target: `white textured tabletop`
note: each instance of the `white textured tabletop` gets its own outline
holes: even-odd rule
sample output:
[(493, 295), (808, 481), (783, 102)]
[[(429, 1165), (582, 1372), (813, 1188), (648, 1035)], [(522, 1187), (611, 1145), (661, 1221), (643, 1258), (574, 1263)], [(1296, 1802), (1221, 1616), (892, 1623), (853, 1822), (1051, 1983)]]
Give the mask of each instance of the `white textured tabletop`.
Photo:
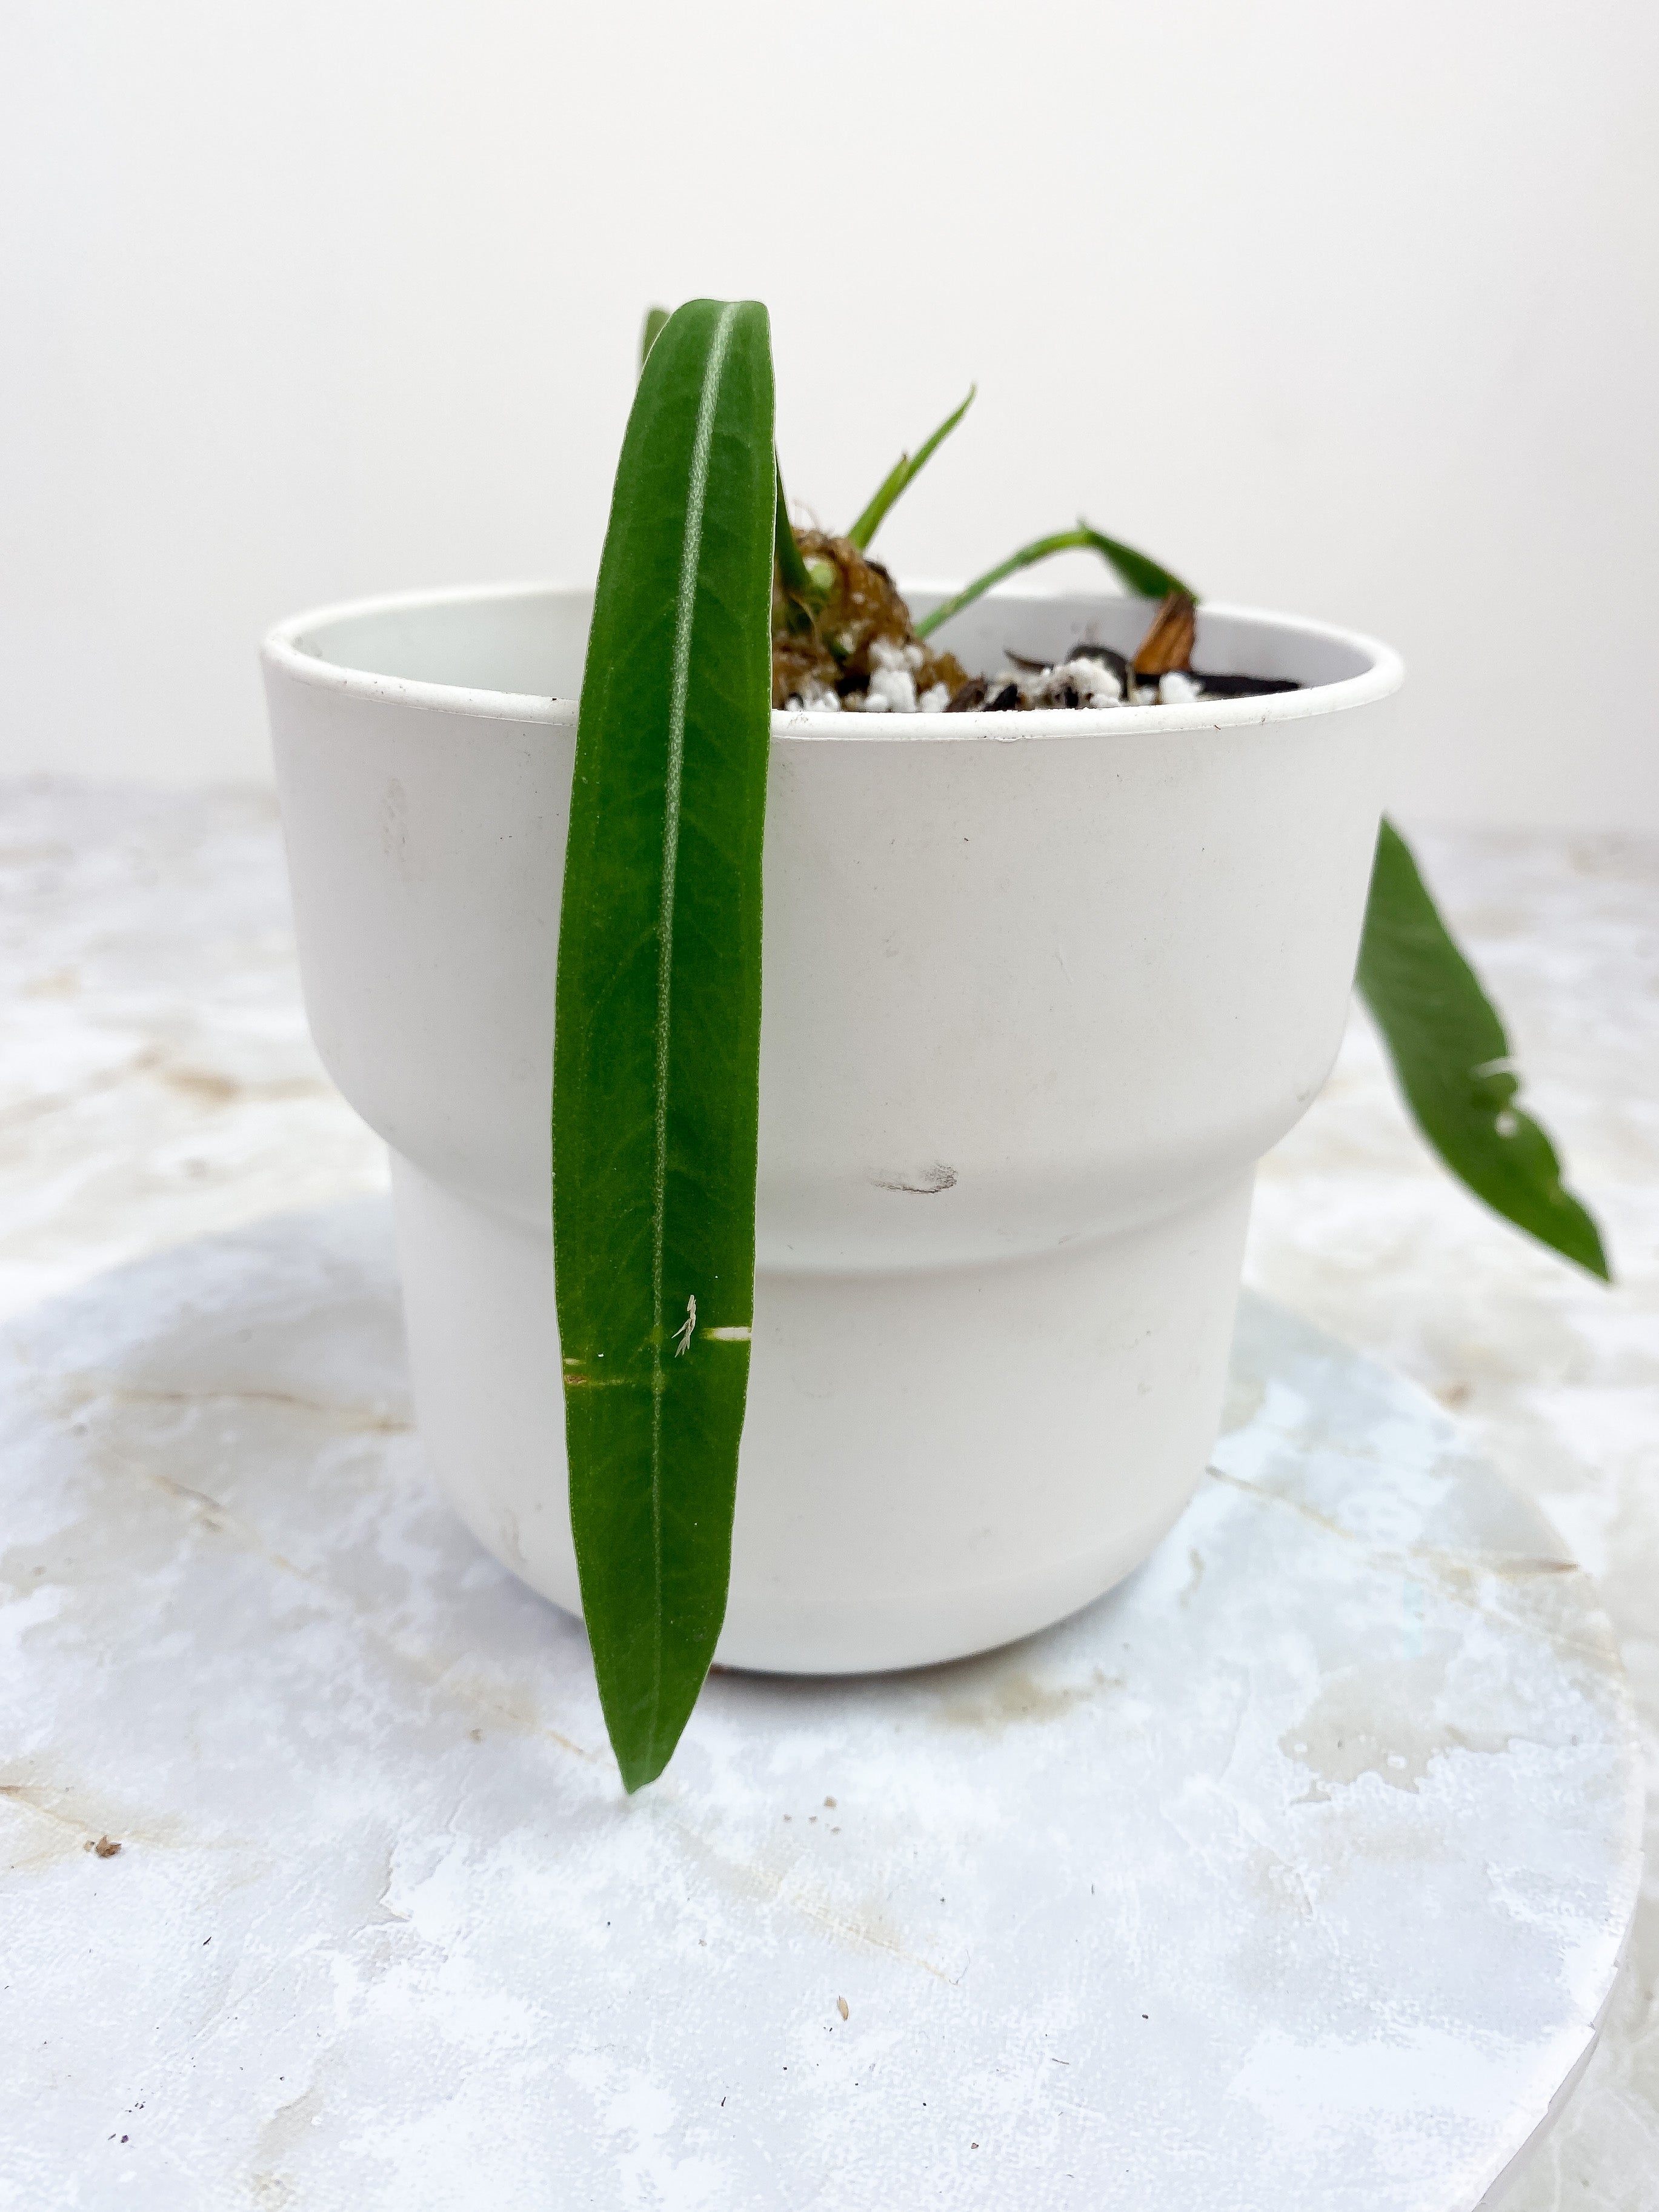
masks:
[[(1424, 1382), (1470, 1425), (1476, 1443), (1539, 1502), (1601, 1584), (1653, 1747), (1659, 1701), (1659, 851), (1608, 840), (1423, 838), (1424, 860), (1509, 1012), (1533, 1092), (1608, 1231), (1621, 1287), (1610, 1296), (1531, 1251), (1443, 1182), (1401, 1121), (1372, 1039), (1357, 1020), (1326, 1096), (1263, 1170), (1252, 1238), (1252, 1279), (1347, 1341)], [(383, 1187), (380, 1154), (323, 1080), (304, 1036), (287, 927), (278, 840), (269, 800), (256, 793), (170, 796), (29, 785), (6, 792), (0, 836), (0, 1305), (13, 1312), (125, 1259), (272, 1212)], [(1659, 1925), (1651, 1876), (1632, 1957), (1597, 2051), (1565, 2116), (1506, 2201), (1521, 2211), (1650, 2212), (1659, 2201)], [(15, 1788), (1, 1816), (21, 1850), (49, 1814)]]
[(21, 2019), (0, 2097), (0, 2201), (206, 2212), (282, 2203), (316, 2212), (487, 2212), (520, 2203), (611, 2212), (1474, 2212), (1492, 2204), (1592, 2051), (1638, 1899), (1643, 1790), (1629, 1690), (1593, 1585), (1532, 1504), (1468, 1450), (1456, 1422), (1414, 1387), (1251, 1293), (1239, 1316), (1227, 1405), (1208, 1474), (1174, 1531), (1119, 1589), (1048, 1633), (958, 1664), (845, 1681), (723, 1674), (709, 1682), (667, 1773), (631, 1802), (617, 1786), (582, 1631), (486, 1557), (434, 1490), (411, 1428), (388, 1207), (365, 1198), (205, 1238), (115, 1271), (0, 1329), (0, 1508), (7, 1534), (0, 1735), (15, 1747), (15, 1855), (0, 1875), (0, 1953)]

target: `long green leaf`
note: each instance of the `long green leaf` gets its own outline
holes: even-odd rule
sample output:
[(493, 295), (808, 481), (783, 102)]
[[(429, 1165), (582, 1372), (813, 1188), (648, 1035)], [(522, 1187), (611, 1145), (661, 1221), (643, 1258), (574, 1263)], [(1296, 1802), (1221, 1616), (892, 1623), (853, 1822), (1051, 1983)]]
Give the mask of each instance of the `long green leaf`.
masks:
[(639, 367), (641, 373), (657, 339), (670, 319), (670, 312), (659, 306), (652, 306), (647, 310), (641, 331), (639, 357)]
[(1422, 1133), (1452, 1171), (1500, 1215), (1601, 1279), (1611, 1279), (1601, 1237), (1591, 1214), (1563, 1184), (1559, 1158), (1545, 1130), (1514, 1103), (1520, 1088), (1503, 1023), (1439, 915), (1405, 841), (1386, 820), (1380, 830), (1357, 978), (1359, 989), (1382, 1033), (1404, 1097)]
[(1170, 572), (1144, 554), (1079, 522), (1076, 528), (1035, 540), (978, 577), (914, 625), (918, 636), (927, 636), (1006, 577), (1070, 549), (1093, 550), (1107, 562), (1133, 595), (1160, 600), (1172, 592), (1199, 597)]
[(671, 317), (644, 364), (617, 470), (583, 679), (559, 939), (553, 1097), (554, 1247), (573, 1528), (602, 1707), (627, 1789), (655, 1778), (672, 1754), (705, 1677), (723, 1619), (752, 1319), (761, 974), (761, 860), (770, 720), (770, 619), (776, 482), (769, 319), (760, 303), (694, 301)]
[(962, 421), (976, 395), (976, 386), (971, 386), (966, 398), (934, 431), (913, 457), (903, 453), (847, 533), (852, 543), (861, 550), (866, 550), (885, 515), (944, 441)]

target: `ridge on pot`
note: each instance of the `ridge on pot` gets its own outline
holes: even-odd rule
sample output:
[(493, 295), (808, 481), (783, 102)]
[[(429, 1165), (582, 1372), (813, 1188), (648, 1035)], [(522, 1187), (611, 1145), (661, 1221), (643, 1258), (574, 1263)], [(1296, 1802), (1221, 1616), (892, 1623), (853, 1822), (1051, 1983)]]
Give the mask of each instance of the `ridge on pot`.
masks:
[[(1305, 1110), (1336, 1054), (1352, 983), (1379, 814), (1381, 752), (1401, 672), (1392, 652), (1351, 632), (1204, 603), (1199, 615), (1205, 666), (1297, 680), (1297, 692), (1175, 707), (903, 717), (775, 714), (769, 806), (755, 1331), (722, 1662), (805, 1671), (864, 1670), (948, 1659), (1034, 1631), (1090, 1601), (1143, 1559), (1191, 1495), (1216, 1431), (1255, 1162)], [(501, 1561), (568, 1610), (580, 1610), (568, 1517), (552, 1269), (548, 1105), (561, 872), (589, 594), (533, 587), (416, 595), (305, 615), (273, 632), (264, 658), (307, 1010), (330, 1073), (391, 1147), (417, 1412), (433, 1466), (468, 1524)], [(960, 657), (1054, 656), (1086, 635), (1122, 651), (1146, 628), (1147, 603), (1117, 597), (993, 592), (950, 626)], [(906, 591), (921, 614), (943, 592)]]

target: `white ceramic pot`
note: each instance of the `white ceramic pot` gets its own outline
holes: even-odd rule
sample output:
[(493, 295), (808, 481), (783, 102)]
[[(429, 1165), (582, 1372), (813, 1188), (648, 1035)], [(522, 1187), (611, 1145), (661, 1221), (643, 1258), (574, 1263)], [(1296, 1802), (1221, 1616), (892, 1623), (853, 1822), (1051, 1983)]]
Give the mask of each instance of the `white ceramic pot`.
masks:
[[(1310, 623), (1206, 605), (1194, 660), (1210, 670), (1295, 677), (1308, 689), (1263, 699), (1093, 714), (776, 716), (769, 795), (755, 1336), (721, 1662), (742, 1667), (834, 1673), (939, 1662), (1031, 1632), (1092, 1600), (1146, 1558), (1193, 1492), (1217, 1431), (1255, 1164), (1306, 1109), (1335, 1055), (1352, 981), (1378, 814), (1380, 756), (1401, 664), (1369, 639)], [(307, 1008), (319, 1048), (342, 1091), (391, 1146), (416, 1403), (427, 1451), (457, 1510), (496, 1558), (564, 1608), (580, 1610), (568, 1515), (550, 1237), (550, 1108), (557, 917), (589, 593), (531, 588), (429, 594), (330, 610), (286, 623), (266, 641), (265, 666)], [(1149, 610), (1121, 599), (992, 596), (947, 634), (966, 666), (995, 669), (1006, 650), (1054, 657), (1084, 635), (1132, 648)]]

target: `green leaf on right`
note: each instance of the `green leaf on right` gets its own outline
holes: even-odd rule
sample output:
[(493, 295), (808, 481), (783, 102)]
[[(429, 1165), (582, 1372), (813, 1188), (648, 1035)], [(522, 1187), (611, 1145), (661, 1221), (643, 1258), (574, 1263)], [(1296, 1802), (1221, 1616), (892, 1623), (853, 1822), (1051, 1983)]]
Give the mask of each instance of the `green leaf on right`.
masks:
[(1455, 1175), (1502, 1217), (1604, 1281), (1612, 1279), (1598, 1227), (1590, 1213), (1563, 1182), (1559, 1159), (1544, 1128), (1514, 1103), (1520, 1088), (1503, 1023), (1437, 910), (1407, 842), (1386, 820), (1379, 834), (1357, 977), (1358, 987), (1382, 1035), (1403, 1096), (1423, 1134)]

